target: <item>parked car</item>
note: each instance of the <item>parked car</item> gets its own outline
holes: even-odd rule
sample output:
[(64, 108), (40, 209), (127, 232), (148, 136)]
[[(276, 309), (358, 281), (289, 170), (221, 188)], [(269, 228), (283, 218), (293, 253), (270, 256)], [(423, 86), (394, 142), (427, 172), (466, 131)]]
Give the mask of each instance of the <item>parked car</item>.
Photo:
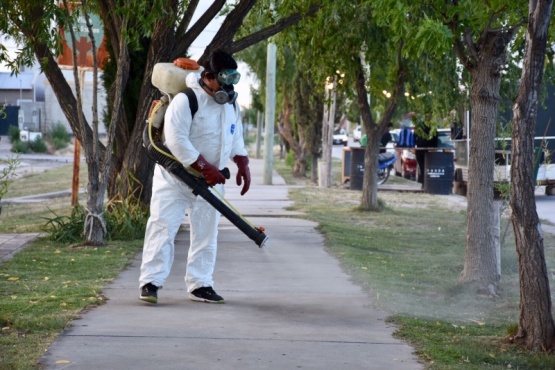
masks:
[(341, 144), (345, 146), (349, 145), (348, 144), (348, 137), (345, 130), (343, 129), (336, 129), (333, 134), (333, 144)]
[[(385, 152), (394, 153), (395, 155), (395, 147), (398, 141), (399, 137), (399, 131), (401, 130), (395, 129), (397, 130), (392, 130), (390, 131), (391, 137), (391, 141), (388, 142), (385, 148), (386, 148)], [(365, 133), (359, 140), (355, 140), (355, 141), (359, 141), (361, 146), (366, 145), (367, 141), (367, 137)], [(382, 149), (379, 151), (383, 153)], [(353, 133), (353, 137), (354, 139), (354, 135)]]
[(438, 136), (438, 147), (443, 148), (449, 148), (454, 149), (454, 143), (451, 138), (451, 130), (447, 128), (445, 129), (439, 129), (437, 130)]
[(386, 152), (394, 153), (395, 155), (395, 147), (397, 143), (399, 138), (399, 134), (400, 130), (398, 129), (394, 129), (396, 130), (390, 130), (390, 132), (392, 139), (386, 146)]
[(353, 131), (353, 138), (354, 142), (358, 142), (361, 140), (362, 134), (362, 129), (360, 125), (356, 127), (355, 128)]
[[(415, 179), (416, 177), (417, 166), (416, 157), (413, 149), (401, 148), (395, 148), (398, 159), (394, 164), (394, 168), (396, 176), (401, 176), (408, 179)], [(451, 134), (450, 129), (437, 129), (438, 139), (438, 148), (449, 149), (454, 149), (454, 144), (451, 138)]]
[(407, 179), (415, 180), (416, 176), (417, 166), (416, 157), (414, 153), (414, 149), (402, 148), (395, 148), (396, 155), (398, 159), (394, 164), (394, 170), (396, 176), (400, 176)]

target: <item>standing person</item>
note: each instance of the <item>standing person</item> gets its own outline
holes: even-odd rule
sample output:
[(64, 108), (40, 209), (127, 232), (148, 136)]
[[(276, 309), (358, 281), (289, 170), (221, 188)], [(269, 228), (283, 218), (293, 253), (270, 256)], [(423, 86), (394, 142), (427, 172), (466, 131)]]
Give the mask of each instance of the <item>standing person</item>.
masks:
[(428, 148), (432, 148), (437, 147), (438, 144), (437, 129), (431, 125), (431, 117), (430, 113), (427, 113), (425, 122), (421, 120), (416, 120), (415, 127), (415, 144), (416, 148), (415, 153), (417, 164), (417, 182), (421, 183), (424, 187), (424, 180), (425, 156), (428, 151)]
[(380, 140), (380, 153), (385, 153), (386, 151), (386, 147), (389, 142), (392, 141), (392, 136), (390, 132), (390, 131), (393, 126), (394, 125), (390, 122), (389, 121), (386, 127), (386, 130), (382, 136)]
[[(173, 98), (165, 114), (164, 133), (167, 147), (184, 166), (192, 168), (204, 177), (208, 184), (224, 194), (225, 177), (220, 171), (231, 158), (238, 166), (236, 182), (239, 187), (243, 184), (241, 196), (248, 191), (250, 184), (249, 161), (243, 139), (243, 129), (238, 106), (235, 102), (237, 95), (232, 86), (240, 80), (236, 61), (226, 52), (217, 49), (207, 61), (200, 76), (191, 72), (187, 78), (187, 86), (193, 89), (198, 102), (198, 109), (192, 118), (189, 100), (185, 94), (179, 93)], [(140, 300), (151, 303), (157, 303), (157, 292), (162, 287), (170, 272), (174, 257), (174, 239), (187, 213), (190, 220), (190, 240), (185, 281), (190, 300), (211, 303), (224, 303), (224, 299), (214, 291), (213, 273), (216, 260), (218, 225), (221, 214), (200, 196), (195, 196), (187, 185), (168, 172), (161, 165), (155, 165), (150, 212), (145, 234), (140, 279)]]

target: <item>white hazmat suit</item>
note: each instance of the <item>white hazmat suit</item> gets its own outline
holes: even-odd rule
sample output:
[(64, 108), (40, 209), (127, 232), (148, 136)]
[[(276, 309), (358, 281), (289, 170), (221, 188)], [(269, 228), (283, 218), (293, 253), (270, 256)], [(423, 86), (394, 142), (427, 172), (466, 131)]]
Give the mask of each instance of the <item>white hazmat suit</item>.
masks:
[[(220, 213), (200, 196), (195, 196), (187, 185), (157, 164), (154, 171), (150, 215), (146, 228), (140, 278), (140, 286), (151, 283), (158, 287), (162, 287), (170, 272), (174, 256), (174, 240), (180, 226), (188, 213), (190, 221), (190, 242), (185, 279), (188, 293), (200, 287), (214, 287), (213, 274), (217, 251), (217, 238)], [(201, 155), (210, 163), (221, 170), (233, 156), (247, 156), (243, 138), (243, 129), (238, 106), (229, 104), (218, 104), (199, 84), (199, 74), (192, 73), (187, 76), (187, 86), (192, 88), (198, 100), (198, 109), (192, 120), (188, 97), (183, 93), (176, 94), (165, 113), (164, 126), (165, 144), (175, 157), (187, 168)], [(214, 187), (224, 195), (223, 185), (218, 184)]]

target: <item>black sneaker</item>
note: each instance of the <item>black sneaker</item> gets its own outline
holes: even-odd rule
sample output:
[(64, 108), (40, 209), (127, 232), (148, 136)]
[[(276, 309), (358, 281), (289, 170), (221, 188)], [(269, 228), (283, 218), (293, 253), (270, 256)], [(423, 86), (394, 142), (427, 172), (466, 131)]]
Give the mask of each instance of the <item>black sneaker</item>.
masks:
[(141, 293), (139, 299), (143, 301), (155, 304), (157, 303), (157, 295), (158, 287), (152, 284), (152, 283), (148, 283), (141, 288)]
[(194, 301), (204, 302), (209, 303), (225, 303), (224, 299), (215, 292), (212, 287), (200, 287), (189, 293), (189, 298)]

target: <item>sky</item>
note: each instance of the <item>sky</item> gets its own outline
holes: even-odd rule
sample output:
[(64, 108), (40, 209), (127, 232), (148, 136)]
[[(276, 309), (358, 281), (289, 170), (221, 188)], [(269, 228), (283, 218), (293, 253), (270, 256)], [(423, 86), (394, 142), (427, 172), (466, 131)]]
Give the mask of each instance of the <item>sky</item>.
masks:
[[(10, 39), (5, 38), (3, 35), (0, 35), (0, 44), (1, 44), (6, 47), (6, 48), (11, 56), (15, 56), (15, 52), (17, 48), (16, 44)], [(7, 68), (4, 64), (0, 63), (0, 72), (10, 72), (11, 70)]]

